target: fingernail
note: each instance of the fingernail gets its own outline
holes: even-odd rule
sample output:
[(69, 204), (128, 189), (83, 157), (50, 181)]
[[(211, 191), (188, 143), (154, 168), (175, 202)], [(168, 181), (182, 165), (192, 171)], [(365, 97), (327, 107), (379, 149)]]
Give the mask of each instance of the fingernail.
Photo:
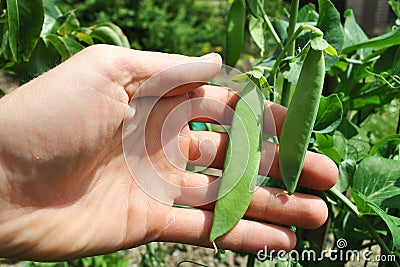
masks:
[(217, 55), (218, 57), (218, 54), (216, 53), (211, 53), (204, 55), (200, 57), (201, 59), (209, 61), (213, 60)]

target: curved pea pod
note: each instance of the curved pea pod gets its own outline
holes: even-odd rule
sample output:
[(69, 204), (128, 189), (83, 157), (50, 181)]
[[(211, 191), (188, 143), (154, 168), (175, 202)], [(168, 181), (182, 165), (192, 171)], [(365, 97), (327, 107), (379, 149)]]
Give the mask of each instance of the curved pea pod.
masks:
[(263, 96), (253, 83), (248, 83), (242, 92), (240, 98), (237, 103), (229, 136), (229, 140), (221, 183), (215, 208), (213, 223), (209, 238), (211, 242), (226, 233), (236, 225), (244, 215), (250, 203), (257, 180), (261, 155), (263, 118), (264, 108)]
[(284, 121), (280, 138), (279, 160), (280, 170), (284, 184), (289, 194), (294, 194), (303, 165), (305, 156), (317, 114), (322, 91), (325, 73), (325, 64), (323, 51), (317, 50), (310, 48), (307, 54), (302, 67), (297, 84)]

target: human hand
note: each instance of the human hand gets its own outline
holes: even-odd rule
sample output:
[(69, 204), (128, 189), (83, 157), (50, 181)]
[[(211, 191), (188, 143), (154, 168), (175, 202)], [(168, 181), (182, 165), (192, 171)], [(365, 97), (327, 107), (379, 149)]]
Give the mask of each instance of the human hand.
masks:
[[(221, 60), (217, 55), (211, 55), (207, 58), (194, 58), (150, 52), (142, 52), (110, 46), (99, 45), (84, 50), (62, 64), (4, 97), (0, 101), (0, 227), (0, 257), (40, 260), (61, 260), (106, 253), (136, 246), (153, 241), (172, 241), (204, 246), (211, 246), (208, 240), (213, 214), (209, 205), (199, 209), (184, 209), (172, 207), (172, 203), (191, 204), (192, 196), (185, 195), (184, 189), (170, 195), (169, 203), (162, 203), (145, 192), (136, 184), (136, 179), (144, 178), (150, 170), (140, 170), (144, 177), (132, 177), (125, 163), (122, 142), (122, 123), (129, 108), (129, 100), (135, 97), (145, 108), (146, 96), (155, 96), (162, 91), (162, 84), (156, 84), (147, 90), (137, 92), (143, 84), (160, 71), (185, 63), (209, 62), (212, 67), (193, 72), (191, 68), (179, 68), (180, 73), (162, 78), (183, 84), (192, 81), (208, 81), (218, 73)], [(309, 228), (315, 228), (323, 224), (327, 216), (327, 209), (324, 201), (314, 196), (296, 193), (289, 198), (274, 198), (280, 190), (271, 188), (258, 188), (246, 216), (260, 220), (259, 222), (243, 220), (225, 236), (217, 240), (217, 247), (247, 252), (256, 252), (266, 245), (272, 249), (291, 249), (295, 243), (295, 234), (285, 228), (262, 222), (271, 222)], [(185, 187), (195, 187), (204, 185), (217, 179), (211, 176), (183, 171), (172, 165), (164, 155), (161, 141), (162, 123), (173, 108), (190, 99), (214, 99), (233, 108), (238, 98), (231, 90), (222, 88), (216, 90), (200, 83), (190, 83), (173, 90), (159, 100), (148, 118), (136, 115), (137, 125), (146, 125), (146, 132), (136, 130), (134, 135), (155, 141), (146, 143), (146, 151), (131, 151), (140, 159), (148, 155), (156, 170), (173, 184)], [(227, 143), (227, 134), (191, 131), (187, 125), (178, 135), (180, 153), (190, 161), (198, 160), (211, 161), (211, 167), (222, 167)], [(327, 157), (309, 152), (306, 157), (300, 184), (317, 189), (329, 189), (337, 179), (337, 168)], [(219, 110), (199, 105), (179, 114), (190, 121), (192, 109), (206, 109), (217, 116), (220, 121), (228, 123), (231, 118)], [(268, 104), (271, 108), (279, 134), (286, 110), (277, 104)], [(212, 142), (217, 150), (215, 155), (199, 152), (204, 139)], [(274, 161), (269, 172), (270, 176), (279, 178), (278, 162)], [(265, 143), (263, 149), (270, 150), (272, 145)], [(261, 165), (261, 172), (268, 171)], [(195, 198), (202, 199), (201, 193)]]

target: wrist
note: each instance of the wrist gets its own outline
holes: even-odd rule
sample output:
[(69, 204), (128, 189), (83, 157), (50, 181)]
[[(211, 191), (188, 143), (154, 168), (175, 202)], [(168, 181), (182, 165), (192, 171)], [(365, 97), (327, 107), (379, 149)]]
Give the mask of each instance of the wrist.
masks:
[[(6, 127), (5, 122), (6, 118), (5, 114), (10, 115), (12, 113), (8, 113), (6, 109), (7, 103), (7, 98), (9, 97), (4, 97), (0, 99), (0, 182), (1, 188), (4, 188), (4, 182), (6, 181), (5, 164), (5, 148), (6, 136), (7, 138), (5, 131), (6, 131)], [(2, 191), (0, 188), (0, 192)]]
[(1, 98), (0, 101), (0, 184), (3, 184), (6, 178), (4, 168), (4, 147), (3, 143), (5, 139), (4, 133), (5, 127), (4, 122), (5, 118), (4, 114), (6, 114), (4, 108), (6, 104), (5, 102), (6, 100), (5, 98)]

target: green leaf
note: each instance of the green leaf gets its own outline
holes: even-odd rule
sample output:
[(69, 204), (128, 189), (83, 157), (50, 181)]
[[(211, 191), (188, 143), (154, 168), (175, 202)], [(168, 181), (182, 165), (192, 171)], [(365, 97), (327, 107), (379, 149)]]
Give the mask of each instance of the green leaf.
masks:
[[(393, 84), (400, 84), (387, 73), (376, 74), (365, 68), (365, 66), (359, 65), (354, 65), (352, 68), (352, 73), (350, 79), (344, 78), (343, 80), (344, 84), (340, 86), (341, 88), (351, 91), (347, 93), (350, 97), (346, 100), (348, 107), (353, 110), (378, 107), (390, 103), (393, 99), (400, 96), (400, 92), (397, 88), (393, 87)], [(358, 68), (361, 75), (352, 75)], [(347, 89), (344, 88), (348, 85), (352, 86)], [(388, 79), (393, 81), (393, 83), (387, 81)]]
[(54, 47), (51, 46), (47, 47), (42, 39), (39, 39), (38, 43), (34, 51), (32, 52), (30, 61), (26, 62), (21, 62), (14, 65), (7, 70), (18, 73), (19, 82), (22, 84), (27, 82), (36, 77), (53, 68), (60, 63), (61, 58)]
[(345, 192), (348, 188), (350, 184), (352, 184), (353, 179), (356, 169), (356, 163), (353, 159), (349, 159), (340, 163), (339, 168), (339, 175), (338, 180), (334, 187), (335, 188), (339, 191), (341, 192)]
[(397, 253), (396, 253), (399, 258), (400, 254), (400, 218), (387, 214), (387, 213), (374, 204), (367, 200), (366, 200), (368, 204), (375, 212), (377, 214), (384, 220), (390, 231), (392, 235), (393, 246)]
[(84, 46), (75, 40), (65, 36), (58, 36), (54, 34), (51, 34), (46, 37), (46, 40), (50, 42), (56, 49), (62, 57), (64, 61), (71, 57), (73, 55), (78, 52), (84, 48)]
[(348, 159), (352, 159), (358, 161), (362, 159), (367, 156), (370, 149), (369, 140), (365, 133), (361, 131), (361, 129), (347, 119), (343, 119), (341, 123), (337, 129), (334, 133), (333, 137), (334, 141), (334, 146), (340, 154), (343, 160)]
[(282, 73), (285, 79), (286, 79), (291, 83), (295, 85), (298, 81), (299, 75), (301, 71), (303, 64), (303, 60), (300, 59), (302, 58), (296, 58), (296, 60), (291, 62), (284, 67), (282, 71)]
[(264, 71), (265, 71), (264, 67), (260, 66), (254, 66), (251, 70), (245, 73), (235, 76), (232, 80), (232, 81), (240, 83), (245, 83), (249, 82), (249, 79), (255, 84), (262, 93), (265, 99), (269, 99), (269, 94), (273, 92), (267, 80), (264, 75)]
[(395, 45), (397, 46), (392, 46), (386, 49), (385, 50), (380, 56), (378, 60), (376, 61), (374, 65), (373, 70), (375, 73), (383, 73), (381, 72), (396, 73), (392, 71), (394, 71), (397, 69), (397, 65), (399, 64), (400, 45)]
[(359, 210), (360, 215), (375, 215), (375, 214), (374, 210), (370, 207), (364, 199), (362, 193), (361, 193), (356, 190), (352, 188), (351, 187), (350, 192), (352, 197), (357, 207), (358, 212)]
[(394, 135), (390, 135), (383, 138), (376, 143), (371, 149), (369, 153), (370, 156), (373, 156), (378, 152), (382, 145), (386, 144), (387, 143), (392, 141), (396, 141), (396, 143), (400, 143), (400, 134), (396, 134)]
[(9, 34), (9, 43), (12, 55), (15, 62), (19, 62), (20, 60), (20, 44), (19, 46), (20, 29), (19, 10), (18, 1), (16, 0), (7, 0), (7, 12), (8, 16)]
[[(324, 32), (324, 39), (336, 50), (338, 54), (340, 54), (344, 43), (344, 34), (340, 18), (340, 13), (336, 9), (332, 2), (328, 0), (319, 0), (319, 16), (317, 24), (317, 28), (318, 28)], [(334, 57), (326, 57), (326, 65), (327, 71), (337, 62), (338, 58)]]
[(4, 56), (5, 53), (8, 48), (8, 38), (9, 40), (8, 34), (9, 36), (8, 24), (5, 23), (1, 26), (0, 24), (1, 34), (0, 36), (2, 37), (0, 49), (0, 55)]
[(265, 40), (263, 23), (263, 19), (261, 18), (255, 18), (251, 16), (250, 15), (249, 22), (249, 31), (252, 38), (254, 42), (260, 50), (260, 55), (263, 56), (265, 51)]
[[(399, 208), (400, 198), (400, 161), (387, 159), (378, 157), (368, 157), (359, 164), (354, 176), (352, 187), (356, 191), (361, 193), (368, 198), (370, 202), (381, 208)], [(364, 212), (361, 208), (359, 212)]]
[(93, 39), (91, 35), (85, 32), (75, 32), (73, 35), (81, 42), (86, 43), (88, 45), (93, 45), (94, 43)]
[(297, 21), (298, 23), (305, 22), (317, 22), (319, 16), (317, 12), (316, 13), (316, 8), (314, 4), (310, 3), (308, 3), (301, 8), (298, 13), (298, 17)]
[(264, 106), (263, 97), (251, 81), (243, 91), (237, 103), (230, 133), (228, 146), (220, 188), (218, 194), (218, 199), (215, 206), (213, 223), (209, 238), (211, 242), (226, 233), (239, 222), (244, 215), (250, 203), (254, 190), (258, 176), (259, 165), (261, 156), (262, 135)]
[(344, 48), (342, 52), (342, 53), (346, 54), (359, 49), (364, 48), (377, 48), (391, 46), (400, 44), (400, 28), (395, 29), (395, 30), (380, 36), (370, 39), (367, 41), (355, 44)]
[(346, 249), (358, 249), (363, 243), (365, 239), (369, 239), (371, 237), (366, 233), (367, 231), (365, 225), (361, 223), (358, 217), (346, 209), (338, 209), (338, 214), (333, 218), (332, 223), (333, 232), (336, 238), (344, 238), (348, 241)]
[(289, 25), (289, 23), (283, 19), (271, 18), (271, 22), (275, 30), (279, 37), (282, 41), (286, 41), (288, 37), (287, 33), (287, 29)]
[[(352, 10), (346, 10), (344, 14), (344, 15), (346, 19), (344, 25), (344, 31), (345, 35), (344, 42), (344, 47), (348, 47), (356, 44), (364, 42), (368, 40), (367, 36), (362, 29), (358, 24), (356, 21), (354, 14)], [(364, 55), (368, 55), (373, 51), (369, 50), (361, 50), (359, 53), (362, 59), (366, 56)]]
[(397, 17), (398, 18), (400, 18), (400, 2), (397, 0), (389, 0), (388, 3), (393, 11)]
[(311, 39), (311, 47), (315, 50), (322, 50), (322, 51), (328, 48), (329, 45), (327, 41), (323, 39), (323, 36), (318, 36)]
[(27, 62), (38, 41), (43, 23), (44, 19), (44, 9), (42, 0), (7, 0), (7, 10), (9, 30), (9, 43), (12, 55), (15, 62), (19, 62), (22, 59)]
[(392, 236), (393, 246), (397, 253), (396, 253), (399, 257), (400, 247), (400, 218), (393, 216), (388, 214), (377, 205), (367, 196), (360, 192), (356, 190), (351, 190), (351, 195), (352, 193), (353, 198), (358, 200), (357, 206), (359, 209), (359, 204), (362, 208), (366, 207), (371, 213), (369, 214), (375, 214), (379, 216), (385, 222), (388, 227), (390, 231)]
[(320, 103), (316, 121), (313, 132), (324, 133), (328, 133), (334, 131), (340, 124), (342, 120), (343, 112), (343, 107), (341, 102), (337, 94), (333, 94), (327, 97), (321, 97)]
[(54, 26), (53, 31), (52, 33), (56, 33), (63, 36), (70, 34), (74, 31), (78, 29), (80, 26), (79, 20), (78, 20), (74, 11), (72, 11), (74, 10), (70, 11), (58, 18)]
[(329, 44), (328, 43), (328, 47), (325, 49), (324, 50), (325, 53), (331, 56), (335, 57), (339, 57), (339, 56), (335, 48)]
[(396, 74), (400, 73), (400, 46), (399, 46), (394, 56), (393, 64), (392, 69), (392, 73)]
[(226, 64), (229, 66), (234, 67), (240, 56), (241, 51), (243, 46), (244, 36), (244, 30), (246, 17), (245, 10), (244, 0), (235, 0), (231, 6), (228, 16), (227, 29), (226, 52)]
[(42, 36), (47, 36), (48, 34), (55, 33), (56, 29), (53, 33), (52, 30), (58, 18), (62, 17), (62, 13), (59, 9), (54, 3), (53, 0), (44, 0), (45, 17), (41, 33)]
[(334, 141), (332, 136), (330, 135), (325, 134), (315, 133), (316, 141), (318, 148), (317, 147), (318, 151), (319, 152), (327, 156), (333, 160), (333, 161), (339, 165), (341, 164), (341, 156), (337, 149), (334, 146)]
[(359, 88), (358, 88), (360, 81), (369, 76), (366, 70), (367, 66), (363, 65), (355, 65), (351, 67), (353, 68), (348, 68), (348, 65), (346, 65), (341, 72), (346, 72), (346, 75), (343, 75), (343, 76), (335, 91), (338, 92), (336, 93), (342, 92), (346, 95), (351, 95), (351, 96), (359, 94)]
[(112, 23), (106, 22), (108, 23), (104, 23), (96, 25), (90, 28), (92, 29), (92, 30), (90, 34), (93, 38), (98, 40), (102, 43), (115, 45), (128, 48), (130, 47), (129, 41), (121, 29), (116, 25)]
[(258, 2), (260, 0), (246, 0), (246, 5), (249, 10), (254, 18), (258, 18), (259, 17)]

